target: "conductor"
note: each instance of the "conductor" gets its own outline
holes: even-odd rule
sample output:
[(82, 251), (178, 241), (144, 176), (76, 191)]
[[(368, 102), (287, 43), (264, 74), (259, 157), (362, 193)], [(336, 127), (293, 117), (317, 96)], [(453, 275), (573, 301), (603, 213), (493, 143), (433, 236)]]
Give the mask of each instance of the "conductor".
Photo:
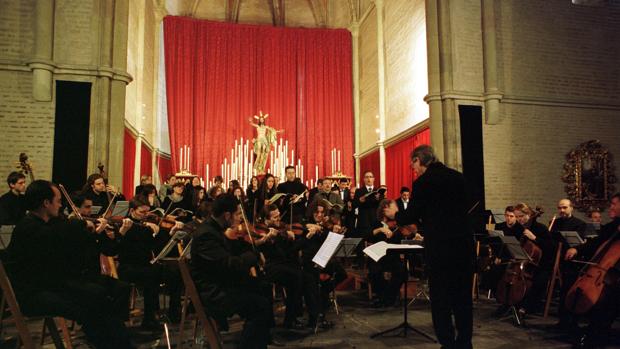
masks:
[(427, 145), (415, 147), (410, 156), (411, 166), (419, 176), (412, 186), (413, 203), (403, 212), (398, 213), (397, 218), (399, 225), (415, 223), (424, 230), (426, 260), (428, 269), (433, 327), (438, 340), (443, 348), (472, 348), (473, 315), (472, 310), (472, 287), (474, 264), (474, 247), (473, 232), (468, 223), (468, 210), (470, 206), (464, 178), (460, 172), (447, 167), (437, 159), (431, 147)]

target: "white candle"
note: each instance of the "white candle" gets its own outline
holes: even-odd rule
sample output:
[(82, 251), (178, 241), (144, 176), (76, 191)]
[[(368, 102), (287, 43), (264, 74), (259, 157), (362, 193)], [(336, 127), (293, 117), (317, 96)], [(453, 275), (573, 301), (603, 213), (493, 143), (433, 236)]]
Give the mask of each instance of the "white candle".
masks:
[(300, 165), (300, 178), (303, 182), (304, 174), (304, 170), (303, 165)]
[(318, 165), (315, 165), (315, 181), (318, 180), (319, 176), (319, 174)]
[(205, 179), (208, 181), (210, 181), (209, 172), (209, 164), (207, 164), (206, 167), (206, 172)]
[(339, 149), (337, 153), (338, 162), (337, 171), (341, 171), (341, 154)]

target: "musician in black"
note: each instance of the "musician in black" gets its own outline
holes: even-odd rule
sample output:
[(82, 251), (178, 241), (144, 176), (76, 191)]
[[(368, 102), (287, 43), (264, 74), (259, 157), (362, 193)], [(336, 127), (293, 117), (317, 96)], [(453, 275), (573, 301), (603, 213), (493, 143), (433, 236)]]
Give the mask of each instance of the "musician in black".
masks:
[(26, 183), (25, 176), (18, 172), (11, 172), (7, 178), (7, 183), (9, 187), (9, 191), (0, 197), (0, 225), (15, 225), (26, 215), (26, 206), (24, 193), (26, 192)]
[[(481, 288), (490, 290), (494, 294), (495, 294), (498, 283), (504, 274), (506, 267), (504, 263), (509, 256), (503, 247), (499, 237), (489, 237), (488, 239), (491, 250), (490, 261), (486, 261), (489, 265), (480, 265), (482, 269), (480, 285)], [(516, 236), (517, 232), (517, 220), (515, 215), (513, 206), (506, 206), (504, 214), (505, 221), (495, 225), (495, 230), (502, 231), (505, 236)], [(496, 315), (502, 315), (510, 308), (505, 306), (500, 308), (496, 311)]]
[(239, 249), (234, 248), (234, 243), (237, 239), (237, 234), (232, 227), (237, 227), (241, 221), (241, 213), (238, 200), (230, 194), (223, 194), (214, 201), (212, 209), (213, 215), (195, 232), (191, 253), (191, 267), (192, 277), (200, 293), (201, 298), (207, 311), (217, 320), (220, 327), (227, 329), (227, 317), (237, 314), (241, 315), (245, 321), (239, 345), (240, 348), (267, 348), (271, 338), (270, 329), (274, 327), (274, 323), (271, 296), (265, 293), (260, 280), (251, 276), (250, 269), (258, 265), (258, 255), (251, 248), (241, 253)]
[(380, 201), (384, 198), (383, 194), (376, 193), (378, 194), (366, 195), (377, 189), (374, 185), (374, 174), (370, 171), (366, 171), (364, 174), (364, 185), (356, 190), (353, 202), (353, 207), (358, 209), (358, 213), (356, 231), (356, 235), (360, 237), (368, 236), (371, 229), (372, 223), (376, 218), (376, 212)]
[(314, 208), (321, 202), (332, 208), (338, 215), (343, 211), (344, 203), (341, 198), (338, 190), (333, 190), (332, 185), (332, 180), (328, 178), (324, 178), (322, 182), (322, 190), (316, 193), (313, 197), (312, 201), (308, 205), (307, 212), (307, 216), (311, 217), (314, 211)]
[(505, 236), (516, 236), (517, 232), (517, 220), (514, 211), (515, 210), (513, 206), (506, 206), (504, 214), (505, 221), (501, 223), (495, 225), (495, 229), (503, 232)]
[[(598, 303), (596, 303), (588, 314), (589, 324), (583, 336), (579, 339), (578, 347), (583, 348), (593, 348), (605, 345), (609, 339), (608, 337), (611, 326), (620, 313), (620, 273), (618, 264), (608, 271), (604, 281), (605, 285), (601, 296)], [(611, 199), (608, 214), (612, 221), (602, 227), (599, 236), (589, 240), (585, 243), (579, 246), (568, 249), (565, 255), (565, 260), (571, 260), (579, 258), (585, 261), (589, 261), (593, 258), (600, 247), (607, 242), (611, 243), (620, 240), (620, 193), (616, 193)], [(571, 279), (564, 279), (564, 285), (570, 289), (576, 278)], [(561, 305), (566, 305), (562, 301)]]
[(468, 223), (468, 211), (473, 205), (468, 199), (466, 184), (463, 175), (439, 162), (430, 146), (424, 145), (414, 149), (410, 156), (412, 169), (420, 176), (413, 183), (412, 190), (413, 202), (405, 212), (396, 215), (400, 225), (416, 224), (424, 230), (425, 256), (428, 270), (433, 324), (438, 341), (444, 348), (473, 348), (471, 344), (473, 324), (472, 299), (471, 295), (475, 256), (474, 249), (473, 231)]
[(114, 309), (107, 295), (107, 291), (101, 285), (67, 271), (71, 271), (72, 266), (64, 244), (68, 242), (63, 238), (67, 224), (67, 220), (57, 221), (61, 204), (61, 195), (59, 189), (49, 181), (36, 180), (27, 187), (26, 194), (27, 208), (30, 212), (18, 224), (13, 233), (11, 241), (7, 249), (8, 259), (6, 267), (22, 311), (26, 316), (58, 316), (74, 320), (80, 323), (89, 341), (99, 348), (132, 348), (124, 324), (115, 318)]
[(256, 202), (255, 211), (258, 217), (254, 217), (254, 221), (258, 221), (264, 218), (262, 216), (263, 212), (265, 206), (270, 204), (270, 200), (277, 192), (277, 187), (275, 183), (275, 178), (273, 175), (268, 173), (262, 180), (259, 187), (257, 198)]
[(169, 320), (175, 323), (180, 320), (180, 302), (182, 283), (179, 271), (168, 265), (156, 263), (150, 263), (157, 251), (157, 234), (167, 234), (172, 235), (174, 231), (182, 227), (181, 223), (168, 232), (161, 230), (158, 224), (144, 221), (149, 211), (149, 204), (145, 197), (136, 196), (129, 203), (130, 210), (119, 230), (121, 237), (119, 248), (119, 262), (118, 273), (121, 280), (135, 283), (144, 289), (144, 316), (141, 327), (152, 330), (161, 328), (156, 316), (159, 306), (159, 291), (161, 283), (165, 283), (170, 296), (168, 315)]
[(323, 178), (319, 178), (316, 183), (316, 187), (313, 188), (309, 191), (308, 202), (312, 202), (314, 201), (314, 197), (315, 195), (323, 190)]
[(523, 241), (528, 240), (532, 242), (542, 250), (542, 257), (533, 275), (532, 284), (520, 305), (519, 312), (520, 316), (538, 311), (545, 293), (547, 284), (551, 275), (554, 263), (554, 259), (556, 248), (556, 244), (553, 240), (546, 226), (538, 222), (535, 212), (527, 205), (523, 203), (519, 203), (514, 208), (517, 221), (515, 236), (518, 240)]
[(585, 234), (587, 226), (585, 222), (578, 218), (572, 215), (574, 210), (573, 203), (568, 199), (561, 199), (558, 203), (557, 207), (558, 211), (558, 215), (556, 219), (552, 228), (553, 232), (570, 231), (576, 231), (581, 237), (585, 239)]
[(87, 198), (92, 201), (93, 205), (101, 207), (101, 211), (94, 213), (99, 213), (105, 211), (109, 204), (108, 191), (113, 192), (114, 188), (110, 186), (106, 185), (104, 178), (99, 174), (92, 174), (87, 178), (87, 182), (82, 190), (82, 194)]
[(404, 212), (407, 208), (410, 203), (410, 189), (407, 187), (402, 187), (400, 191), (400, 196), (396, 201), (396, 203), (398, 207), (399, 212)]
[(295, 167), (290, 165), (285, 168), (286, 177), (286, 181), (278, 185), (277, 188), (278, 193), (290, 194), (283, 203), (282, 209), (285, 213), (282, 218), (285, 223), (290, 223), (291, 213), (293, 214), (293, 223), (297, 223), (301, 222), (305, 213), (306, 200), (305, 196), (296, 201), (296, 203), (292, 204), (292, 211), (291, 208), (291, 201), (297, 199), (297, 196), (307, 191), (307, 187), (302, 183), (300, 179), (296, 177), (295, 171)]
[[(400, 259), (400, 255), (389, 253), (377, 262), (370, 260), (368, 265), (369, 273), (369, 278), (375, 298), (373, 302), (373, 307), (394, 306), (398, 298), (400, 287), (407, 277), (407, 272)], [(394, 200), (384, 199), (379, 204), (376, 219), (373, 221), (371, 234), (365, 240), (372, 244), (382, 241), (390, 243), (399, 244), (404, 237), (397, 231), (391, 230), (387, 223), (390, 220), (394, 220), (396, 214), (399, 210)]]

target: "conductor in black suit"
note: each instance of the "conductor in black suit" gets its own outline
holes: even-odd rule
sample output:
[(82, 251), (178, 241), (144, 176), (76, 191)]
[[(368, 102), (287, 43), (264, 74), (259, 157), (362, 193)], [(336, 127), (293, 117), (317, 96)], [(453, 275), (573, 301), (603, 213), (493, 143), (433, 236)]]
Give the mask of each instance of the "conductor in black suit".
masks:
[(472, 348), (473, 315), (472, 310), (472, 280), (474, 268), (474, 248), (473, 231), (468, 224), (468, 210), (472, 206), (469, 201), (463, 175), (439, 162), (430, 146), (423, 145), (414, 149), (410, 157), (412, 167), (420, 177), (412, 185), (413, 203), (403, 212), (396, 217), (400, 225), (415, 223), (425, 231), (425, 254), (429, 276), (431, 305), (433, 324), (437, 339), (443, 348)]

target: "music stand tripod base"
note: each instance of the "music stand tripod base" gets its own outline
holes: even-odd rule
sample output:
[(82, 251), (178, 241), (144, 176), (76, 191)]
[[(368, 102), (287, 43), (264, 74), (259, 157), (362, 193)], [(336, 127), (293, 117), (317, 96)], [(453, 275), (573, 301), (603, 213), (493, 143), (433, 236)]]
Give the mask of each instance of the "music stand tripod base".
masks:
[[(404, 286), (403, 315), (404, 317), (403, 322), (397, 326), (371, 335), (370, 338), (373, 339), (380, 336), (407, 337), (407, 332), (411, 331), (418, 334), (435, 343), (438, 343), (433, 337), (413, 327), (408, 321), (408, 317), (407, 286), (408, 282), (405, 279)], [(393, 252), (403, 253), (407, 254), (413, 252), (410, 250), (402, 250), (400, 251), (395, 251)], [(404, 259), (405, 268), (407, 271), (407, 275), (409, 275), (409, 270), (408, 266), (406, 262), (407, 258)], [(389, 334), (394, 333), (393, 336)]]

